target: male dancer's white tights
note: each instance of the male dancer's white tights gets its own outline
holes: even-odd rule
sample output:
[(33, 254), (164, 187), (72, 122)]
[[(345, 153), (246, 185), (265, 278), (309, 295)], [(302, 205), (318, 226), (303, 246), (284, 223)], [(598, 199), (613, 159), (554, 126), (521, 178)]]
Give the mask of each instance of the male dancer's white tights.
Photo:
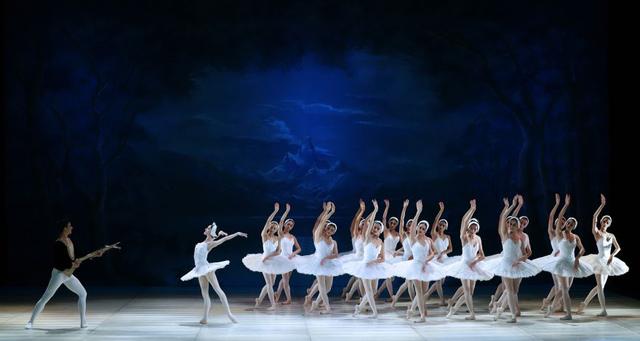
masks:
[(61, 285), (64, 284), (67, 288), (78, 296), (78, 307), (80, 315), (81, 327), (86, 326), (86, 301), (87, 293), (85, 289), (78, 279), (73, 275), (67, 276), (61, 271), (52, 268), (51, 278), (44, 293), (37, 303), (32, 313), (29, 323), (32, 324)]

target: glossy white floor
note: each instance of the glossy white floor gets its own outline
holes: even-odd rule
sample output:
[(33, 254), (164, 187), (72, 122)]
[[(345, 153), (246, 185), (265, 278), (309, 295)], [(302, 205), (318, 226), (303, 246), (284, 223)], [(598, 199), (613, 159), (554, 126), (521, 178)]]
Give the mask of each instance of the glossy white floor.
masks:
[(24, 302), (20, 299), (0, 301), (0, 340), (115, 340), (149, 339), (216, 340), (401, 340), (472, 339), (476, 340), (599, 339), (640, 340), (640, 301), (613, 295), (608, 299), (610, 317), (604, 318), (594, 317), (599, 311), (597, 300), (582, 315), (574, 315), (574, 321), (559, 321), (559, 315), (546, 319), (537, 310), (539, 299), (521, 299), (523, 315), (517, 324), (508, 324), (504, 320), (495, 322), (487, 312), (487, 296), (475, 297), (478, 321), (464, 321), (465, 311), (450, 319), (445, 318), (445, 310), (430, 303), (428, 322), (419, 324), (408, 321), (404, 318), (406, 302), (401, 303), (399, 309), (392, 310), (387, 303), (379, 302), (380, 314), (378, 319), (367, 318), (367, 314), (352, 318), (353, 304), (347, 304), (332, 298), (333, 313), (329, 315), (312, 314), (304, 316), (300, 298), (292, 306), (282, 306), (275, 312), (247, 309), (252, 306), (253, 298), (246, 296), (230, 296), (232, 310), (241, 323), (232, 325), (222, 312), (219, 301), (215, 297), (209, 324), (204, 327), (198, 323), (201, 316), (202, 303), (195, 289), (192, 296), (140, 296), (88, 297), (88, 328), (80, 330), (76, 305), (71, 297), (54, 297), (30, 331), (24, 329), (34, 302)]

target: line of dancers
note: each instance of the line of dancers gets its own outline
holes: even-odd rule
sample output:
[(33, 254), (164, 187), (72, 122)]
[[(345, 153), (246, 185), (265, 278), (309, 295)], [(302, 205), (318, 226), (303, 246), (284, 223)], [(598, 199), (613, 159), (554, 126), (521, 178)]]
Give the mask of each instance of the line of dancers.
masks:
[[(316, 276), (313, 284), (307, 291), (304, 302), (305, 314), (317, 311), (323, 315), (332, 311), (327, 293), (331, 291), (334, 277), (342, 275), (351, 276), (341, 295), (348, 303), (357, 292), (361, 299), (354, 307), (354, 317), (370, 309), (372, 318), (378, 315), (376, 300), (386, 289), (390, 296), (390, 304), (393, 308), (405, 292), (409, 293), (411, 303), (406, 311), (407, 319), (412, 319), (417, 307), (419, 318), (414, 322), (425, 322), (427, 313), (426, 300), (435, 292), (439, 296), (441, 306), (445, 305), (442, 287), (445, 277), (460, 279), (461, 285), (449, 301), (447, 318), (452, 318), (464, 304), (470, 314), (464, 318), (472, 321), (476, 318), (473, 297), (476, 281), (489, 281), (496, 275), (502, 279), (488, 306), (497, 321), (508, 308), (511, 315), (506, 322), (516, 322), (521, 313), (518, 301), (518, 293), (522, 279), (535, 276), (544, 270), (552, 275), (554, 285), (540, 307), (546, 318), (555, 312), (563, 311), (562, 320), (572, 320), (570, 289), (574, 278), (596, 276), (596, 285), (581, 304), (577, 312), (582, 312), (597, 294), (602, 311), (597, 316), (607, 316), (604, 287), (609, 276), (620, 276), (629, 270), (625, 263), (616, 257), (621, 249), (614, 235), (608, 231), (613, 219), (607, 215), (599, 218), (607, 200), (601, 194), (601, 203), (593, 216), (592, 231), (598, 250), (598, 254), (584, 256), (585, 250), (578, 235), (573, 233), (578, 224), (576, 218), (564, 216), (570, 202), (570, 195), (565, 196), (564, 205), (556, 215), (561, 203), (560, 195), (556, 193), (554, 206), (549, 214), (548, 233), (553, 253), (530, 261), (532, 253), (528, 235), (524, 231), (530, 222), (527, 216), (517, 216), (524, 203), (522, 195), (516, 195), (511, 201), (504, 197), (498, 221), (497, 231), (502, 244), (502, 253), (485, 257), (480, 235), (480, 222), (473, 217), (476, 210), (476, 200), (471, 200), (460, 224), (461, 255), (450, 257), (452, 250), (451, 236), (446, 233), (449, 223), (442, 218), (445, 207), (442, 201), (432, 224), (420, 218), (423, 210), (422, 200), (416, 201), (414, 217), (404, 222), (409, 200), (403, 202), (400, 218), (392, 217), (387, 220), (390, 201), (386, 200), (381, 220), (376, 220), (379, 209), (377, 200), (372, 200), (373, 210), (365, 216), (365, 203), (361, 200), (350, 227), (352, 251), (339, 254), (337, 244), (333, 237), (337, 230), (336, 224), (330, 220), (335, 211), (333, 202), (325, 202), (312, 228), (315, 253), (300, 257), (301, 247), (291, 232), (296, 222), (287, 217), (290, 211), (289, 203), (279, 222), (274, 220), (280, 208), (277, 202), (262, 231), (263, 253), (247, 255), (242, 261), (249, 270), (262, 273), (265, 281), (255, 305), (260, 307), (266, 295), (270, 303), (269, 310), (276, 310), (282, 290), (286, 296), (285, 304), (292, 303), (289, 283), (293, 269), (302, 274)], [(394, 277), (404, 278), (404, 282), (394, 295), (392, 284)], [(276, 275), (282, 275), (278, 288), (274, 291)]]
[[(573, 232), (579, 224), (575, 217), (564, 218), (570, 203), (570, 195), (565, 195), (564, 205), (555, 216), (561, 202), (560, 194), (556, 194), (554, 206), (549, 213), (547, 228), (552, 253), (530, 261), (532, 253), (528, 236), (524, 231), (530, 222), (526, 216), (517, 216), (525, 200), (518, 194), (510, 202), (506, 197), (496, 228), (502, 244), (502, 253), (485, 257), (480, 235), (480, 222), (473, 216), (476, 210), (476, 200), (471, 200), (460, 224), (461, 255), (450, 257), (452, 250), (451, 236), (446, 233), (449, 223), (443, 217), (445, 206), (442, 202), (432, 224), (420, 218), (423, 210), (422, 200), (415, 202), (415, 215), (404, 224), (409, 200), (403, 202), (400, 218), (392, 217), (387, 220), (390, 201), (386, 200), (382, 220), (376, 220), (379, 207), (376, 200), (372, 200), (373, 210), (365, 217), (365, 203), (361, 200), (350, 227), (352, 251), (340, 254), (334, 237), (338, 226), (330, 220), (335, 211), (334, 202), (325, 202), (312, 228), (315, 252), (301, 257), (302, 250), (292, 231), (296, 222), (288, 216), (291, 208), (288, 203), (279, 221), (274, 220), (280, 208), (276, 202), (261, 232), (263, 253), (246, 255), (241, 261), (249, 270), (262, 273), (265, 282), (255, 303), (257, 308), (267, 296), (270, 303), (269, 310), (276, 310), (283, 291), (287, 299), (279, 304), (292, 304), (290, 281), (294, 269), (301, 274), (316, 276), (308, 291), (303, 304), (306, 313), (331, 313), (328, 295), (332, 288), (334, 276), (351, 275), (342, 295), (348, 303), (357, 292), (361, 299), (354, 307), (354, 317), (370, 309), (372, 318), (378, 315), (376, 299), (386, 288), (393, 309), (406, 290), (411, 301), (406, 313), (408, 319), (412, 318), (417, 307), (420, 317), (414, 322), (424, 322), (428, 313), (426, 301), (435, 291), (440, 299), (440, 305), (446, 305), (441, 287), (446, 277), (458, 278), (462, 283), (448, 302), (448, 318), (452, 317), (465, 304), (469, 314), (465, 319), (475, 320), (473, 296), (476, 282), (499, 276), (502, 280), (488, 305), (496, 321), (507, 308), (511, 314), (507, 322), (515, 322), (520, 314), (518, 295), (521, 280), (545, 271), (552, 275), (554, 285), (543, 300), (541, 309), (547, 317), (558, 311), (564, 312), (563, 320), (572, 320), (570, 288), (574, 279), (595, 275), (596, 285), (579, 305), (578, 312), (582, 312), (597, 295), (601, 310), (598, 316), (607, 316), (604, 288), (609, 276), (619, 276), (629, 271), (628, 266), (616, 256), (621, 250), (615, 236), (608, 231), (612, 223), (610, 215), (600, 216), (606, 204), (604, 194), (593, 216), (591, 230), (599, 253), (584, 256), (585, 251), (581, 239)], [(194, 268), (182, 277), (182, 281), (198, 279), (204, 303), (204, 313), (200, 323), (207, 324), (211, 305), (209, 290), (210, 284), (223, 304), (228, 317), (234, 323), (238, 322), (231, 312), (226, 296), (217, 280), (216, 271), (227, 266), (230, 261), (208, 262), (207, 257), (212, 249), (236, 237), (247, 237), (247, 233), (239, 232), (228, 235), (213, 223), (204, 229), (205, 240), (194, 247)], [(81, 329), (86, 327), (86, 291), (75, 275), (66, 275), (66, 271), (80, 266), (81, 259), (75, 259), (73, 243), (69, 237), (74, 227), (65, 219), (60, 235), (55, 244), (51, 279), (45, 292), (36, 305), (26, 328), (31, 329), (38, 315), (62, 284), (78, 295)], [(392, 285), (394, 277), (404, 278), (404, 282), (394, 294)], [(274, 287), (277, 274), (282, 276), (275, 291)], [(103, 251), (97, 251), (96, 256), (101, 256)]]

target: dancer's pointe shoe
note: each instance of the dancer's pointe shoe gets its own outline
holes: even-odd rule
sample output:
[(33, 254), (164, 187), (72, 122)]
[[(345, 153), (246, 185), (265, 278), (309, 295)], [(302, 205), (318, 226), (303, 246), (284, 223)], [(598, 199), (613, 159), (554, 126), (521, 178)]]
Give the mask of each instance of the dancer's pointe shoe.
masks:
[(320, 314), (330, 314), (331, 312), (331, 308), (329, 307), (327, 307), (319, 311)]
[(540, 311), (545, 311), (548, 307), (551, 302), (545, 298), (543, 298), (542, 305), (540, 309)]
[(466, 320), (476, 320), (476, 316), (474, 315), (468, 315), (470, 316), (466, 316), (465, 319)]
[(605, 310), (602, 311), (598, 314), (595, 316), (602, 317), (607, 317), (608, 315), (607, 311)]
[(451, 318), (454, 314), (454, 310), (452, 306), (449, 310), (448, 315), (447, 313), (446, 318)]
[(33, 326), (32, 322), (28, 322), (25, 326), (25, 329), (29, 330), (33, 328)]
[(416, 323), (422, 323), (426, 322), (426, 318), (425, 317), (421, 317), (421, 318), (413, 322)]
[(230, 319), (232, 323), (238, 323), (238, 321), (233, 314), (228, 314), (228, 318)]
[(289, 299), (285, 301), (280, 303), (282, 305), (289, 305), (293, 302), (291, 301), (293, 300)]
[(303, 306), (309, 306), (311, 303), (311, 298), (312, 300), (311, 296), (307, 295), (304, 300)]
[(449, 299), (447, 303), (447, 309), (450, 310), (453, 306), (453, 304), (452, 299)]
[(319, 302), (318, 304), (315, 300), (311, 305), (309, 309), (309, 312), (312, 312), (319, 308)]
[(392, 307), (390, 308), (395, 308), (395, 307), (397, 303), (398, 297), (397, 295), (393, 295), (393, 296), (390, 306)]
[(494, 309), (495, 297), (495, 295), (491, 295), (489, 305), (488, 303), (488, 307), (490, 310)]
[(570, 315), (566, 315), (562, 317), (561, 316), (560, 320), (572, 320), (572, 316)]
[(206, 325), (208, 323), (207, 319), (203, 319), (205, 318), (202, 319), (198, 322), (203, 325)]
[(516, 317), (520, 317), (521, 315), (521, 311), (519, 310), (517, 310), (515, 315)]
[(80, 328), (83, 329), (88, 328), (88, 324), (85, 322), (86, 323), (81, 323)]
[(549, 317), (552, 313), (552, 307), (550, 306), (548, 306), (544, 315), (545, 318)]
[(255, 302), (254, 308), (258, 308), (261, 302), (259, 298), (257, 298), (256, 297)]
[(505, 322), (510, 323), (516, 323), (517, 321), (516, 317), (514, 316), (512, 316), (511, 319), (510, 319)]
[(274, 297), (275, 302), (278, 303), (279, 303), (280, 294), (275, 294)]
[(496, 321), (500, 319), (502, 312), (503, 314), (504, 309), (502, 307), (498, 307), (496, 310), (495, 308), (496, 312), (496, 313), (494, 317), (494, 321)]
[(272, 311), (276, 310), (277, 306), (274, 301), (274, 305), (273, 303), (269, 308), (267, 308), (268, 311)]
[(359, 304), (356, 304), (354, 310), (354, 312), (352, 316), (356, 317), (357, 316), (361, 313), (360, 312)]
[(586, 307), (585, 303), (583, 302), (582, 301), (579, 305), (578, 309), (577, 309), (576, 313), (580, 314), (583, 313)]

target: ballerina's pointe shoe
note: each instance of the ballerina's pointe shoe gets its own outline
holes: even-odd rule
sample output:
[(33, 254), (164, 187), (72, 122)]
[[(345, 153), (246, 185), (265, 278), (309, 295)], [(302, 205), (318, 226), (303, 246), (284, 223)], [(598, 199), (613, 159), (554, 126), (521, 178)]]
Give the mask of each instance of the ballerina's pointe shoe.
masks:
[(599, 317), (604, 317), (608, 316), (608, 314), (606, 310), (601, 311), (599, 314), (595, 315)]
[(570, 315), (566, 315), (562, 317), (561, 316), (560, 320), (572, 320), (572, 316)]
[(354, 317), (359, 315), (360, 313), (359, 305), (357, 303), (355, 306), (353, 315)]
[(228, 317), (231, 321), (233, 323), (238, 323), (238, 321), (235, 317), (234, 315), (230, 314), (229, 313)]
[(586, 307), (585, 303), (583, 302), (582, 301), (579, 305), (579, 306), (576, 312), (580, 314), (581, 313), (583, 313)]
[(32, 322), (28, 322), (25, 326), (25, 329), (29, 330), (33, 328)]

